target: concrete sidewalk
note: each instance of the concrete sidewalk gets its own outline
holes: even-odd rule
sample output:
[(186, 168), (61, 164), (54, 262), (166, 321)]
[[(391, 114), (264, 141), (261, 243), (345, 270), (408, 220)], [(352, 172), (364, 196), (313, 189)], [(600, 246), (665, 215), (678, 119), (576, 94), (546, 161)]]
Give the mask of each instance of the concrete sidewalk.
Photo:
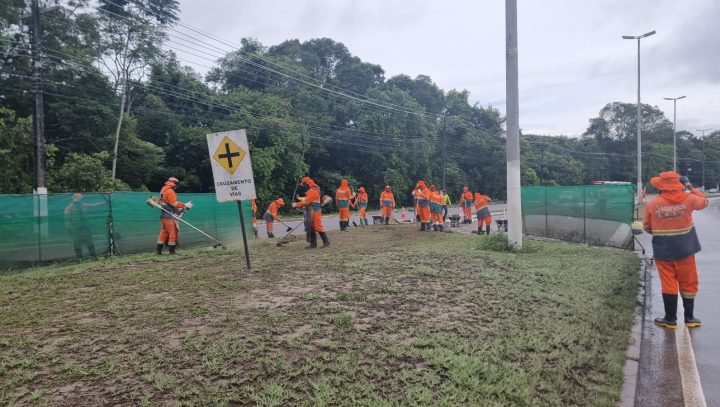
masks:
[[(636, 402), (637, 406), (720, 406), (720, 348), (720, 315), (717, 311), (720, 307), (720, 276), (717, 272), (720, 256), (720, 199), (710, 199), (710, 206), (694, 215), (695, 224), (703, 249), (696, 257), (700, 282), (700, 288), (696, 302), (696, 316), (704, 322), (702, 327), (690, 330), (682, 324), (682, 306), (678, 308), (679, 326), (677, 330), (664, 329), (654, 325), (653, 320), (664, 314), (659, 280), (655, 266), (648, 268), (645, 281), (646, 301)], [(652, 256), (651, 236), (645, 234), (640, 236), (640, 241), (645, 247), (647, 256)]]

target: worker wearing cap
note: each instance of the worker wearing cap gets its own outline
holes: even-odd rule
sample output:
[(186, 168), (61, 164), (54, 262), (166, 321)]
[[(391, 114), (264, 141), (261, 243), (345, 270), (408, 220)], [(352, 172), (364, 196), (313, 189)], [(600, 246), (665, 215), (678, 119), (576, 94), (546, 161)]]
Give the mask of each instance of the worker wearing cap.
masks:
[(432, 227), (433, 231), (443, 231), (444, 221), (443, 215), (442, 200), (442, 194), (436, 189), (435, 185), (431, 185), (429, 189), (430, 189), (430, 207)]
[(442, 190), (440, 191), (442, 198), (443, 218), (443, 219), (447, 219), (448, 209), (451, 204), (451, 201), (449, 195), (444, 191), (446, 190)]
[[(672, 329), (677, 328), (677, 313), (678, 291), (682, 298), (684, 310), (684, 319), (686, 327), (693, 328), (701, 326), (701, 321), (694, 316), (694, 300), (698, 290), (698, 277), (694, 255), (702, 249), (693, 224), (692, 214), (693, 210), (702, 210), (708, 206), (708, 199), (698, 190), (693, 188), (687, 177), (680, 177), (675, 171), (666, 171), (651, 179), (651, 185), (661, 193), (647, 204), (644, 212), (643, 229), (653, 235), (652, 242), (653, 252), (661, 282), (661, 287), (665, 316), (654, 320), (655, 324)], [(689, 194), (685, 192), (685, 188), (690, 190)]]
[(168, 246), (171, 255), (176, 254), (176, 247), (179, 241), (179, 226), (177, 221), (172, 215), (180, 215), (184, 209), (189, 209), (193, 206), (191, 202), (185, 203), (178, 201), (175, 189), (179, 181), (176, 177), (171, 177), (165, 183), (160, 192), (160, 205), (162, 209), (160, 214), (161, 228), (157, 241), (156, 253), (161, 255), (164, 244)]
[(426, 185), (424, 181), (420, 180), (416, 185), (415, 196), (418, 201), (418, 208), (421, 226), (421, 231), (430, 231), (431, 216), (430, 211), (430, 192)]
[(368, 225), (367, 215), (368, 195), (364, 187), (360, 187), (357, 194), (356, 193), (355, 200), (352, 207), (358, 207), (360, 220), (361, 225)]
[(273, 225), (274, 221), (279, 220), (278, 210), (284, 206), (284, 201), (282, 198), (278, 198), (269, 205), (266, 211), (263, 216), (266, 223), (266, 229), (268, 238), (274, 238), (273, 229)]
[(337, 188), (335, 198), (339, 213), (340, 231), (346, 231), (349, 225), (350, 215), (350, 203), (352, 196), (352, 192), (348, 185), (348, 179), (341, 179), (341, 186)]
[(490, 229), (492, 221), (492, 217), (488, 205), (491, 199), (486, 195), (476, 192), (474, 195), (474, 204), (476, 212), (478, 229), (477, 231), (478, 235), (483, 235), (483, 223), (485, 226), (485, 232), (488, 236), (490, 233)]
[(391, 217), (395, 208), (395, 204), (394, 195), (390, 186), (391, 185), (386, 185), (383, 192), (381, 193), (379, 201), (379, 205), (381, 209), (381, 215), (384, 221), (385, 225), (389, 224), (390, 217)]
[(301, 185), (309, 187), (304, 200), (293, 204), (298, 208), (305, 208), (307, 214), (308, 224), (308, 240), (310, 244), (309, 248), (317, 248), (317, 234), (319, 234), (323, 242), (323, 248), (330, 246), (330, 242), (326, 232), (322, 223), (322, 215), (321, 213), (323, 204), (321, 200), (320, 191), (320, 187), (311, 178), (306, 176), (301, 180)]
[(466, 184), (463, 188), (463, 191), (460, 197), (459, 202), (463, 212), (464, 217), (463, 222), (464, 223), (472, 224), (472, 213), (473, 199), (473, 195)]

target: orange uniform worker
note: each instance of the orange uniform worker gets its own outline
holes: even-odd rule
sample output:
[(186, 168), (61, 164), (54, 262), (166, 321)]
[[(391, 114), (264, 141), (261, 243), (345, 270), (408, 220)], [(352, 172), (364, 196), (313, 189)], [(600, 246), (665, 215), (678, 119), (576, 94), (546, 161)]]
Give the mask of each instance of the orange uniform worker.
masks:
[(277, 214), (278, 210), (284, 206), (284, 201), (282, 198), (278, 198), (269, 205), (266, 211), (263, 216), (266, 223), (266, 229), (268, 238), (274, 238), (273, 227), (274, 221), (279, 220), (279, 216)]
[(463, 222), (464, 223), (472, 224), (472, 215), (473, 195), (468, 186), (467, 185), (463, 187), (463, 191), (460, 197), (459, 202), (463, 212), (464, 217)]
[(322, 203), (320, 193), (320, 187), (311, 178), (306, 176), (301, 180), (301, 185), (309, 187), (304, 200), (300, 202), (295, 203), (294, 206), (300, 208), (305, 208), (307, 219), (307, 226), (308, 240), (310, 244), (309, 248), (317, 248), (317, 234), (319, 234), (323, 242), (323, 248), (330, 246), (330, 242), (326, 232), (322, 224)]
[(476, 192), (474, 195), (474, 204), (476, 212), (478, 228), (477, 234), (482, 236), (483, 232), (482, 228), (485, 223), (485, 232), (488, 236), (490, 233), (490, 229), (492, 221), (492, 217), (489, 210), (488, 205), (491, 199), (486, 195)]
[(161, 229), (157, 241), (156, 254), (162, 254), (163, 246), (168, 245), (170, 255), (175, 255), (179, 236), (179, 229), (178, 222), (174, 219), (172, 215), (177, 215), (181, 214), (184, 208), (189, 209), (193, 207), (191, 202), (185, 203), (178, 201), (175, 189), (179, 181), (176, 177), (170, 177), (165, 183), (160, 192), (160, 196), (159, 203), (162, 208), (160, 215)]
[(346, 231), (349, 225), (350, 215), (350, 203), (352, 196), (352, 192), (348, 185), (348, 180), (344, 179), (341, 182), (341, 186), (337, 188), (335, 198), (336, 204), (338, 208), (339, 214), (340, 231)]
[(424, 181), (418, 181), (416, 186), (415, 195), (418, 201), (418, 211), (420, 219), (421, 226), (420, 231), (430, 231), (430, 224), (431, 220), (430, 209), (430, 192), (427, 187)]
[(258, 238), (258, 234), (257, 215), (258, 208), (257, 206), (256, 199), (252, 199), (251, 202), (252, 213), (253, 219), (252, 218), (253, 224), (253, 233), (255, 238)]
[(381, 193), (379, 201), (379, 205), (381, 209), (381, 215), (383, 218), (385, 225), (389, 224), (390, 217), (391, 217), (396, 206), (393, 193), (390, 185), (386, 185), (383, 192)]
[(430, 189), (430, 207), (432, 227), (433, 231), (443, 231), (444, 224), (443, 211), (443, 197), (441, 192), (436, 189), (435, 185), (431, 185), (429, 189)]
[[(701, 320), (694, 318), (694, 300), (698, 290), (698, 277), (694, 255), (702, 249), (693, 224), (692, 215), (693, 210), (702, 210), (708, 206), (708, 202), (703, 193), (693, 187), (686, 177), (682, 177), (683, 184), (679, 175), (673, 171), (666, 171), (651, 179), (651, 183), (661, 194), (652, 199), (645, 208), (643, 224), (645, 231), (653, 235), (652, 242), (654, 256), (661, 281), (661, 287), (665, 316), (654, 320), (657, 325), (673, 329), (677, 328), (677, 312), (678, 290), (682, 298), (685, 312), (684, 319), (687, 328), (701, 327)], [(689, 194), (684, 192), (685, 187), (691, 190)]]
[(360, 221), (361, 225), (368, 225), (367, 214), (367, 210), (368, 202), (369, 198), (364, 187), (360, 187), (354, 201), (353, 206), (358, 208), (359, 212)]

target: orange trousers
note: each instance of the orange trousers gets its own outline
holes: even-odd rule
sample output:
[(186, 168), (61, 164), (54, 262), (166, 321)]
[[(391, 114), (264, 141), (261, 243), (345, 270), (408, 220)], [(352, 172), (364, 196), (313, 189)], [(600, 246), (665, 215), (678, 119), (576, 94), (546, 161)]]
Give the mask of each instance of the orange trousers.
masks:
[(662, 260), (656, 259), (656, 264), (661, 282), (661, 289), (663, 294), (667, 294), (678, 295), (678, 290), (683, 298), (694, 298), (698, 290), (698, 276), (694, 254), (690, 256), (676, 260)]
[(265, 220), (266, 225), (266, 229), (267, 233), (273, 233), (273, 228), (274, 220), (269, 220), (271, 221)]
[(313, 231), (318, 232), (325, 232), (324, 226), (322, 224), (322, 213), (319, 211), (313, 211), (313, 213), (311, 219), (311, 227)]
[(367, 208), (361, 207), (359, 209), (359, 217), (363, 219), (365, 219), (367, 215), (366, 214), (366, 209)]
[(169, 246), (176, 246), (178, 242), (179, 229), (177, 223), (174, 219), (168, 218), (161, 218), (161, 229), (157, 240), (157, 244), (166, 244)]
[(431, 221), (430, 208), (428, 207), (418, 207), (420, 219), (420, 222), (429, 222)]
[(433, 212), (432, 214), (431, 212), (431, 220), (433, 224), (444, 224), (443, 213), (437, 213)]
[(463, 207), (463, 210), (464, 218), (468, 219), (472, 219), (472, 207)]
[(342, 221), (348, 221), (350, 218), (350, 209), (348, 208), (340, 208), (338, 209), (339, 213), (339, 220)]
[(483, 223), (489, 226), (492, 224), (492, 216), (489, 215), (483, 218), (477, 218), (478, 228), (480, 228), (483, 226)]
[(392, 217), (392, 207), (389, 207), (383, 206), (381, 210), (383, 218), (384, 217)]

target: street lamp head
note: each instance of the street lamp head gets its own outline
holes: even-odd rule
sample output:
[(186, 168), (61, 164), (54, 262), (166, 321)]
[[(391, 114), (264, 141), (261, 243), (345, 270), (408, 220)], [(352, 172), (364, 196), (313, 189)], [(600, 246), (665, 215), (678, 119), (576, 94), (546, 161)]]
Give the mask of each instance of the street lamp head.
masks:
[(625, 39), (637, 39), (640, 37), (634, 36), (629, 36), (623, 35), (622, 38)]
[(682, 96), (674, 98), (670, 97), (665, 97), (662, 99), (669, 100), (677, 100), (682, 99), (687, 97), (685, 96)]
[(656, 32), (654, 29), (653, 31), (646, 33), (640, 36), (639, 38), (643, 38), (648, 37), (657, 33)]
[(682, 99), (688, 97), (684, 95), (685, 96), (681, 96), (676, 99)]

